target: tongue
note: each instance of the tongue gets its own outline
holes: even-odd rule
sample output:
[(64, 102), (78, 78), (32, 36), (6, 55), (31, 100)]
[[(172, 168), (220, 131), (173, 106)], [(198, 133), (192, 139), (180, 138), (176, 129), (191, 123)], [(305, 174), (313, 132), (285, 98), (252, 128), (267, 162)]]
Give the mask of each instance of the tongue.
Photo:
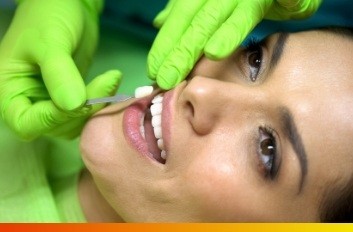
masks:
[(162, 163), (166, 162), (161, 158), (160, 152), (161, 154), (161, 150), (158, 147), (157, 143), (157, 139), (155, 137), (151, 121), (152, 120), (152, 116), (149, 110), (146, 114), (144, 122), (145, 136), (146, 141), (148, 145), (149, 152), (154, 156), (152, 157), (158, 161), (158, 162)]

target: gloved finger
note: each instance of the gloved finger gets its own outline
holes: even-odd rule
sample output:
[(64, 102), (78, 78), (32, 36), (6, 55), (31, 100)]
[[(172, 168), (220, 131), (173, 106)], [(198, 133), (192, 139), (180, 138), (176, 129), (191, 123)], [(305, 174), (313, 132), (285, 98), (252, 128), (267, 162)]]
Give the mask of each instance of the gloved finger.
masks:
[(191, 70), (201, 55), (207, 42), (220, 25), (229, 17), (238, 2), (231, 0), (209, 0), (197, 14), (194, 18), (186, 32), (183, 35), (176, 48), (172, 50), (172, 51), (162, 65), (157, 75), (157, 83), (161, 88), (166, 89), (172, 88), (183, 80)]
[[(203, 7), (207, 0), (195, 0), (191, 1), (187, 0), (177, 0), (173, 6), (168, 18), (159, 32), (155, 39), (147, 58), (147, 70), (149, 78), (155, 79), (159, 70), (159, 69), (169, 53), (171, 52), (173, 48), (178, 42), (190, 25), (190, 23), (199, 9)], [(187, 10), (185, 10), (185, 4), (187, 4)]]
[[(90, 82), (87, 88), (87, 94), (88, 98), (96, 98), (109, 96), (114, 95), (121, 81), (122, 75), (120, 71), (116, 70), (112, 70), (98, 76)], [(83, 127), (87, 119), (96, 112), (103, 108), (107, 104), (99, 104), (91, 107), (89, 111), (84, 116), (76, 118), (71, 119), (67, 122), (65, 124), (59, 125), (48, 134), (56, 137), (62, 137), (67, 139), (71, 139), (76, 137), (80, 134)]]
[(308, 9), (309, 8), (318, 3), (315, 2), (321, 2), (321, 0), (276, 0), (277, 4), (284, 8), (289, 12), (307, 11)]
[(84, 82), (82, 77), (75, 63), (70, 54), (66, 54), (62, 52), (51, 50), (46, 57), (38, 62), (41, 69), (43, 79), (45, 84), (52, 99), (57, 106), (62, 109), (66, 111), (74, 110), (82, 106), (86, 100), (86, 91)]
[(277, 0), (276, 2), (266, 16), (267, 19), (281, 20), (294, 19), (301, 19), (306, 18), (314, 14), (321, 4), (322, 0)]
[(302, 1), (304, 0), (276, 0), (277, 3), (283, 7), (289, 10), (293, 10), (301, 8), (302, 3), (306, 1), (307, 2), (306, 0)]
[(161, 28), (164, 23), (168, 17), (170, 13), (173, 8), (176, 1), (177, 0), (169, 0), (165, 8), (157, 14), (153, 21), (153, 25), (157, 28)]
[[(87, 87), (87, 94), (88, 98), (96, 98), (110, 96), (114, 95), (119, 86), (121, 82), (122, 77), (122, 73), (118, 70), (110, 70), (92, 80)], [(105, 107), (105, 104), (96, 104), (98, 105), (93, 105), (92, 109), (89, 114), (93, 114), (99, 110)]]
[(239, 4), (227, 20), (214, 34), (210, 39), (206, 45), (204, 51), (207, 58), (214, 59), (221, 59), (226, 57), (232, 53), (241, 43), (252, 30), (263, 18), (272, 5), (273, 0), (264, 0), (260, 2), (258, 1), (252, 1), (250, 5), (248, 1), (244, 1)]
[(41, 101), (32, 104), (29, 98), (24, 95), (17, 95), (8, 101), (2, 108), (2, 114), (5, 120), (21, 139), (30, 140), (48, 132), (53, 128), (60, 124), (64, 123), (73, 117), (78, 117), (87, 114), (89, 109), (83, 108), (78, 111), (67, 113), (58, 109), (51, 100)]
[(86, 30), (84, 36), (90, 39), (82, 39), (75, 50), (75, 53), (73, 54), (73, 58), (76, 65), (79, 71), (83, 78), (85, 77), (89, 68), (92, 63), (92, 58), (93, 60), (94, 53), (96, 50), (97, 44), (99, 37), (98, 26), (95, 21), (95, 19), (89, 18), (86, 23), (88, 28), (90, 28), (90, 30)]

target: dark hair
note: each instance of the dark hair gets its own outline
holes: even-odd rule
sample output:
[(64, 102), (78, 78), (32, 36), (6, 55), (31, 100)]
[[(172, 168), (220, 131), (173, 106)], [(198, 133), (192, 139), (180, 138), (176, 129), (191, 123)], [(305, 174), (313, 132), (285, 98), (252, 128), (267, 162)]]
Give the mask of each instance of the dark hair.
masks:
[(337, 186), (338, 182), (330, 184), (324, 192), (322, 203), (319, 209), (321, 213), (320, 214), (320, 222), (353, 222), (353, 174), (349, 181), (341, 186)]
[(325, 28), (321, 28), (318, 30), (324, 31), (338, 35), (343, 37), (346, 38), (353, 40), (353, 28), (339, 27), (323, 27)]
[[(353, 174), (348, 181), (341, 186), (337, 186), (338, 180), (336, 183), (332, 183), (324, 192), (323, 198), (321, 202), (320, 211), (320, 222), (353, 222)], [(319, 29), (325, 31), (353, 40), (353, 28), (329, 27), (326, 28)]]

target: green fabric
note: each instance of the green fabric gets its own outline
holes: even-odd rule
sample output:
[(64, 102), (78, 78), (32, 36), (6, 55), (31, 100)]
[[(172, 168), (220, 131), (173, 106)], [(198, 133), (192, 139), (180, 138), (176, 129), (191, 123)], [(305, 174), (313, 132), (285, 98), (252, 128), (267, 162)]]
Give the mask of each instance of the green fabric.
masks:
[(41, 138), (31, 142), (24, 142), (19, 140), (15, 134), (6, 127), (2, 120), (0, 122), (0, 145), (1, 149), (0, 156), (0, 222), (84, 222), (85, 220), (79, 204), (77, 193), (77, 182), (79, 173), (83, 166), (78, 150), (78, 140), (69, 141), (50, 140), (46, 138)]
[[(62, 176), (58, 176), (56, 180), (50, 179), (49, 181), (52, 191), (58, 212), (61, 222), (87, 222), (82, 211), (77, 195), (78, 191), (77, 189), (79, 177), (79, 170), (74, 170), (82, 166), (80, 165), (74, 166), (70, 164), (72, 169), (74, 169), (72, 174), (67, 174)], [(68, 171), (66, 170), (67, 166), (64, 170)]]

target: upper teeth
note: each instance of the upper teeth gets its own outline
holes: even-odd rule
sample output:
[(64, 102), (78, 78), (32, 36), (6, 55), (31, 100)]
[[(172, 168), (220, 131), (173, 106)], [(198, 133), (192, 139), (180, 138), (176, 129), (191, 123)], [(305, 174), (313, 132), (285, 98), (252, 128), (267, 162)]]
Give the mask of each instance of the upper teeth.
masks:
[[(166, 153), (164, 149), (164, 142), (162, 136), (162, 131), (161, 122), (162, 118), (161, 116), (163, 107), (162, 105), (163, 97), (160, 93), (159, 95), (155, 96), (153, 100), (152, 99), (152, 104), (150, 108), (151, 113), (152, 117), (152, 125), (154, 132), (154, 134), (157, 140), (157, 144), (159, 148), (160, 150), (161, 148), (161, 157), (166, 160)], [(143, 123), (142, 121), (141, 128), (141, 134), (144, 135), (144, 128)]]
[[(162, 133), (161, 122), (162, 118), (161, 115), (163, 107), (162, 105), (163, 97), (160, 93), (159, 95), (155, 96), (153, 100), (152, 99), (152, 104), (150, 108), (152, 117), (152, 125), (154, 129), (154, 133), (157, 140), (158, 147), (162, 150), (161, 154), (163, 154), (165, 153), (164, 148), (164, 142), (162, 137)], [(163, 158), (165, 159), (165, 155), (164, 157), (162, 155), (162, 159)]]

